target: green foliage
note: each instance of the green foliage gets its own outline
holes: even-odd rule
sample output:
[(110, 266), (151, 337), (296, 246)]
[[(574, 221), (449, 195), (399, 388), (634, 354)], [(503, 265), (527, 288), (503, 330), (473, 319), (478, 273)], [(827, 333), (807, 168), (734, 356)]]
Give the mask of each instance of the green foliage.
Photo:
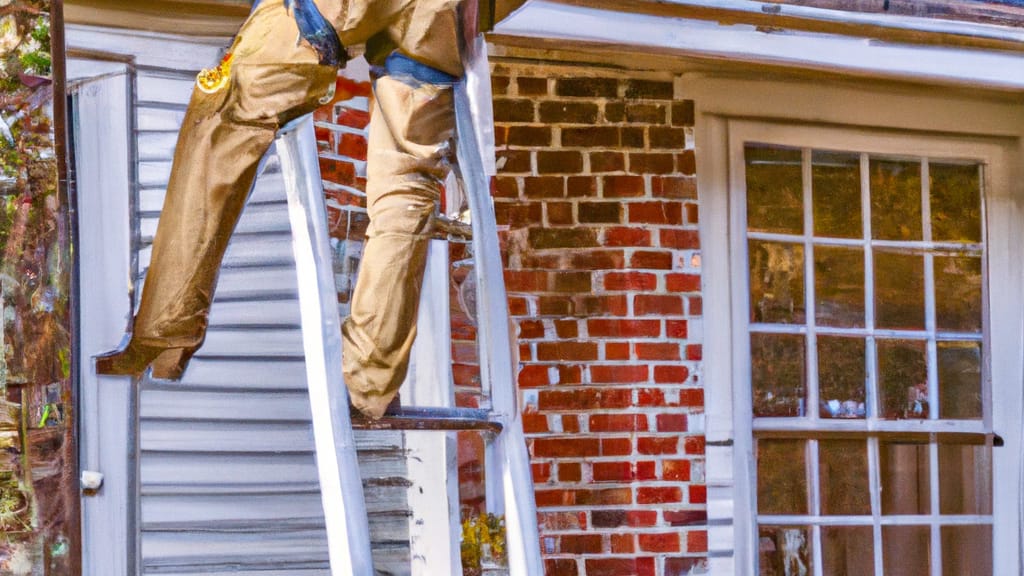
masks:
[(496, 516), (492, 514), (481, 514), (477, 516), (471, 516), (463, 521), (462, 528), (461, 556), (464, 574), (468, 576), (480, 575), (484, 566), (504, 566), (507, 562), (505, 523), (504, 516)]

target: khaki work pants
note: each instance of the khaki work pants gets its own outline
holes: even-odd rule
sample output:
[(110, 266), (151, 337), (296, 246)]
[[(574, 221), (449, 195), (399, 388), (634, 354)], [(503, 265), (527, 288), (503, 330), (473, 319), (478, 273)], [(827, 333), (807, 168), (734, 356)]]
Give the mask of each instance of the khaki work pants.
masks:
[[(186, 349), (188, 355), (203, 343), (218, 270), (226, 248), (252, 186), (259, 162), (283, 124), (315, 109), (336, 80), (337, 69), (319, 64), (316, 52), (305, 42), (297, 43), (298, 28), (280, 0), (263, 0), (241, 28), (235, 42), (228, 86), (212, 94), (194, 90), (179, 137), (164, 206), (131, 338), (142, 345)], [(427, 246), (454, 127), (452, 86), (419, 82), (410, 77), (385, 75), (376, 80), (369, 145), (367, 201), (371, 222), (349, 317), (344, 324), (344, 371), (354, 407), (378, 418), (397, 392), (407, 370)], [(447, 0), (368, 0), (341, 2), (317, 0), (322, 13), (334, 23), (345, 46), (366, 42), (389, 49), (399, 48), (409, 56), (449, 73), (460, 74), (454, 4)], [(428, 30), (422, 24), (432, 22), (435, 28)]]

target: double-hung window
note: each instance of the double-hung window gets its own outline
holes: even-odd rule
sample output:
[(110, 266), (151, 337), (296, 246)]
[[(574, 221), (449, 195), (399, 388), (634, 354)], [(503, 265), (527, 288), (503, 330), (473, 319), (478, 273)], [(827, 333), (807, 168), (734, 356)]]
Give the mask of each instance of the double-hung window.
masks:
[(1009, 206), (1004, 149), (997, 142), (892, 132), (734, 121), (729, 123), (729, 206), (736, 431), (739, 446), (751, 454), (748, 483), (751, 522), (746, 526), (758, 575), (980, 575), (1017, 573), (1014, 535), (998, 536), (1014, 548), (1001, 552), (996, 536), (1008, 515), (1016, 513), (1016, 472), (1000, 461), (1001, 434), (1020, 434), (1019, 416), (1000, 409), (1000, 400), (1021, 387), (1009, 365), (1021, 359), (1015, 324), (1019, 297), (1011, 293), (1019, 267), (1012, 243), (1021, 224), (1005, 213)]

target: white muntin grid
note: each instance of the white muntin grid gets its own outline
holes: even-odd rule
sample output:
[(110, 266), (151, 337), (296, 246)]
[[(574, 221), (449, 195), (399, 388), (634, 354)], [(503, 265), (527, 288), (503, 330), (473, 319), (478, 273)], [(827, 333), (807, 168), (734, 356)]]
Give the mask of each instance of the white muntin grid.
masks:
[[(743, 224), (743, 241), (736, 243), (749, 280), (748, 242), (752, 240), (782, 242), (803, 247), (804, 323), (747, 323), (747, 333), (800, 335), (805, 338), (805, 409), (800, 417), (754, 417), (751, 427), (755, 438), (771, 437), (806, 440), (805, 465), (808, 515), (756, 515), (755, 542), (758, 538), (758, 527), (800, 527), (809, 531), (809, 556), (814, 576), (823, 576), (822, 526), (871, 526), (873, 533), (873, 560), (875, 576), (884, 575), (882, 526), (921, 526), (930, 529), (930, 574), (936, 576), (942, 575), (942, 526), (993, 524), (992, 514), (940, 514), (939, 445), (951, 439), (991, 447), (992, 420), (987, 355), (983, 339), (987, 328), (987, 275), (984, 243), (935, 242), (932, 236), (930, 165), (928, 157), (873, 156), (876, 160), (914, 162), (920, 166), (921, 236), (920, 240), (880, 240), (872, 238), (870, 154), (859, 153), (861, 238), (814, 237), (812, 148), (801, 148), (803, 234), (794, 234), (747, 231), (745, 185), (734, 202)], [(815, 248), (824, 246), (854, 247), (863, 249), (864, 328), (817, 326), (814, 259)], [(865, 341), (865, 416), (858, 419), (820, 418), (817, 341), (818, 335), (858, 337)], [(928, 414), (926, 419), (890, 420), (881, 418), (879, 407), (877, 340), (898, 340), (925, 342)], [(924, 330), (885, 329), (876, 327), (874, 261), (878, 250), (923, 256), (924, 320)], [(823, 515), (820, 476), (820, 437), (866, 440), (870, 515)], [(910, 433), (928, 452), (929, 513), (916, 515), (882, 515), (880, 447), (887, 439), (904, 438)], [(983, 332), (979, 333), (940, 331), (937, 326), (935, 256), (973, 256), (981, 258)], [(940, 419), (940, 398), (938, 384), (938, 342), (978, 342), (982, 349), (982, 415), (978, 420)], [(749, 339), (745, 347), (748, 379), (751, 373)], [(986, 238), (982, 205), (980, 238)], [(978, 164), (978, 184), (984, 186), (982, 166)], [(754, 510), (758, 510), (756, 488), (753, 492)], [(979, 201), (984, 198), (983, 189), (978, 189)]]

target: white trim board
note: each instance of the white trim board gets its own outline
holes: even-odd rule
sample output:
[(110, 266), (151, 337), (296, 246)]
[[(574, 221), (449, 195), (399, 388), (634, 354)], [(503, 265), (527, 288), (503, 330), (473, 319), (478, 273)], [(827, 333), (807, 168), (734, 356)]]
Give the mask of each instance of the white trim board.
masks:
[(548, 0), (531, 0), (495, 27), (495, 33), (513, 36), (617, 45), (631, 48), (667, 50), (680, 55), (873, 76), (888, 79), (913, 80), (936, 83), (1017, 91), (1024, 91), (1024, 54), (947, 47), (880, 44), (869, 39), (806, 33), (765, 33), (750, 25), (721, 25), (713, 22), (630, 13), (562, 4)]

